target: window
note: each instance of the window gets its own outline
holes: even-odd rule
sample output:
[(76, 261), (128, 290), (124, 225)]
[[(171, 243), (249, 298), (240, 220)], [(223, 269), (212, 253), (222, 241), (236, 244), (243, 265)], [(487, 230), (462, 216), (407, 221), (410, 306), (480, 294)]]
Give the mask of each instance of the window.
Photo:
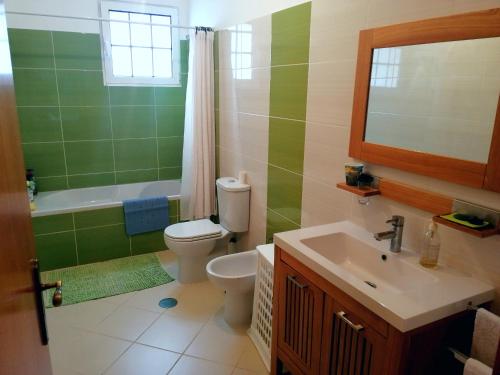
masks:
[(111, 1), (101, 1), (101, 17), (113, 20), (109, 22), (103, 22), (102, 27), (104, 52), (105, 80), (107, 85), (166, 85), (179, 85), (180, 58), (178, 30), (168, 26), (178, 23), (177, 8)]
[(375, 49), (373, 53), (373, 57), (371, 77), (371, 81), (370, 85), (374, 87), (384, 87), (393, 88), (398, 86), (399, 72), (399, 67), (401, 55), (401, 48), (382, 48), (380, 49)]
[(252, 25), (248, 24), (242, 24), (229, 28), (231, 32), (231, 63), (234, 79), (247, 80), (252, 79)]

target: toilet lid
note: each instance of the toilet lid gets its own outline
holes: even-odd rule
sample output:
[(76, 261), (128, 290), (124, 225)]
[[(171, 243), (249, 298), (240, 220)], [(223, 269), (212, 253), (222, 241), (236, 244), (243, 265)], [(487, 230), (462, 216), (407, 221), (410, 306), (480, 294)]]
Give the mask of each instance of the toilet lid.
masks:
[(221, 236), (221, 226), (207, 219), (203, 219), (201, 220), (197, 220), (174, 224), (167, 227), (164, 232), (166, 236), (175, 240), (183, 241), (187, 241), (197, 239), (206, 239)]

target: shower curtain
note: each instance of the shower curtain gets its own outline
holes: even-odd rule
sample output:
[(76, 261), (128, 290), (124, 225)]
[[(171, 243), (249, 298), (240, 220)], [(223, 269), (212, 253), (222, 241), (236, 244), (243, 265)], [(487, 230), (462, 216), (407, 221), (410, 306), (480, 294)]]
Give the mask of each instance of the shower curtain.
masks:
[(214, 79), (213, 48), (214, 32), (202, 28), (198, 28), (190, 33), (189, 65), (186, 98), (182, 175), (180, 212), (181, 220), (189, 220), (206, 218), (215, 213), (216, 209), (215, 186), (215, 131), (214, 108)]

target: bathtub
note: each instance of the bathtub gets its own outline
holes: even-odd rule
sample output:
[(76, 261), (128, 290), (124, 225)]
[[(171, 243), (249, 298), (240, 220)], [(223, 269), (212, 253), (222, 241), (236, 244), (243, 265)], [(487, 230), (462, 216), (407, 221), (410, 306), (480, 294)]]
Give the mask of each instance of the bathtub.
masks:
[(176, 200), (180, 199), (180, 180), (164, 180), (162, 181), (157, 181), (119, 185), (84, 188), (45, 192), (40, 192), (35, 198), (35, 202), (37, 209), (31, 213), (32, 217), (40, 217), (44, 216), (78, 212), (122, 206), (123, 200), (146, 197), (161, 196), (167, 196), (169, 200)]

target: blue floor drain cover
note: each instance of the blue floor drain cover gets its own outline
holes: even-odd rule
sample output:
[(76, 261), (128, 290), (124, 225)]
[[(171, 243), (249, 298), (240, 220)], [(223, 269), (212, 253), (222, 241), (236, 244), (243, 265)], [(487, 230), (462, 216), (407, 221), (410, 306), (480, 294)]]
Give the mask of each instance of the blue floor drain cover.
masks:
[(165, 298), (161, 300), (160, 299), (159, 305), (160, 307), (168, 309), (168, 308), (172, 308), (176, 306), (178, 302), (177, 301), (175, 298)]

